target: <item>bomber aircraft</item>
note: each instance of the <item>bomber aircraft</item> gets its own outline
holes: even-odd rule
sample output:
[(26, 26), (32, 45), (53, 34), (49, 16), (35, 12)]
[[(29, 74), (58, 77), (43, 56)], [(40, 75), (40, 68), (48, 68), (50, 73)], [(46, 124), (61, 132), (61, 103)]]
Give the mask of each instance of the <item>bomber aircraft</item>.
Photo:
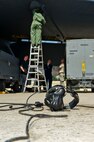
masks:
[[(44, 9), (46, 20), (47, 22), (43, 32), (43, 39), (50, 39), (63, 40), (77, 38), (94, 38), (94, 0), (37, 0), (39, 1), (44, 5)], [(25, 38), (29, 38), (30, 27), (32, 20), (32, 14), (29, 8), (30, 2), (33, 0), (0, 0), (0, 38), (6, 39)]]

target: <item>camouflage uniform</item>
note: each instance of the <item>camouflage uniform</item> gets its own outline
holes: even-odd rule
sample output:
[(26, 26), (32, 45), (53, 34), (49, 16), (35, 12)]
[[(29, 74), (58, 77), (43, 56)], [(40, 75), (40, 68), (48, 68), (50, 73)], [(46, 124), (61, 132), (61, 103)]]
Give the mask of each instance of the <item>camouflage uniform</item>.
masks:
[(42, 36), (42, 28), (43, 24), (47, 23), (46, 22), (45, 19), (41, 13), (39, 12), (34, 11), (33, 14), (34, 12), (33, 17), (33, 21), (31, 25), (31, 29), (30, 33), (32, 44), (33, 46), (37, 46), (41, 44)]

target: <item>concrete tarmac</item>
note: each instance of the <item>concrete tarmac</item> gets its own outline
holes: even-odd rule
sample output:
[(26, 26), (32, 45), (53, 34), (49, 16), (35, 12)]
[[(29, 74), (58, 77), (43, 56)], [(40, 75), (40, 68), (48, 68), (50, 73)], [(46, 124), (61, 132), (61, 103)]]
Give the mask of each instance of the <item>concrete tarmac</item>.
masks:
[[(16, 93), (4, 94), (0, 94), (0, 142), (15, 142), (26, 142), (72, 142), (93, 142), (94, 140), (94, 93), (88, 93), (78, 93), (79, 95), (80, 101), (77, 107), (76, 107), (72, 110), (69, 109), (67, 110), (55, 112), (51, 112), (49, 108), (45, 106), (44, 105), (42, 110), (42, 108), (32, 108), (35, 107), (30, 105), (27, 107), (25, 106), (27, 98), (34, 93)], [(28, 104), (33, 104), (37, 101), (44, 103), (45, 93), (37, 93), (31, 97), (28, 101)], [(70, 95), (71, 94), (66, 94), (65, 98), (64, 99), (64, 103), (67, 104), (73, 99)], [(29, 124), (27, 128), (28, 129), (28, 133), (26, 135), (26, 129), (27, 123), (30, 118), (32, 115), (36, 115), (36, 117), (33, 117), (28, 124)], [(30, 110), (25, 111), (22, 113), (26, 113), (23, 115), (19, 114), (19, 110), (28, 109), (29, 106)], [(25, 140), (19, 139), (21, 138), (26, 138)], [(18, 140), (16, 139), (14, 138), (18, 138)]]

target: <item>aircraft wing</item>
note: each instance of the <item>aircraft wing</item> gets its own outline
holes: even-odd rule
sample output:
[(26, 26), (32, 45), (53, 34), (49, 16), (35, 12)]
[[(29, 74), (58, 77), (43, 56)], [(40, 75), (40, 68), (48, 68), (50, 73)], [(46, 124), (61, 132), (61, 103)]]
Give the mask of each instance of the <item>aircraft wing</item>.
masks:
[[(94, 0), (39, 0), (44, 6), (45, 15), (47, 23), (46, 24), (43, 31), (43, 38), (46, 39), (58, 39), (60, 40), (74, 38), (94, 38)], [(8, 39), (15, 38), (29, 38), (30, 32), (30, 27), (32, 20), (32, 15), (30, 11), (29, 6), (31, 0), (0, 0), (0, 38), (10, 38)]]

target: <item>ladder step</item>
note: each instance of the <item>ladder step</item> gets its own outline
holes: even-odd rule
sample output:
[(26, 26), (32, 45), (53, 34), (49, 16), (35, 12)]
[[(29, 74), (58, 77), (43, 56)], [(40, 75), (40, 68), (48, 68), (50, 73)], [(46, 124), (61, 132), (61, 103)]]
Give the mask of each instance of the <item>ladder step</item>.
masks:
[(35, 65), (30, 65), (30, 68), (37, 68), (39, 66)]
[(40, 74), (38, 75), (44, 74), (40, 71), (29, 71), (28, 73), (32, 74), (35, 73)]
[(31, 54), (34, 53), (38, 53), (40, 51), (38, 50), (32, 50)]
[(34, 61), (38, 61), (37, 57), (36, 59), (32, 59), (31, 57), (31, 62)]
[(30, 61), (35, 61), (33, 60), (38, 61), (39, 61), (37, 57), (31, 57)]
[(36, 72), (32, 71), (30, 72), (29, 70), (29, 74), (31, 74), (38, 73), (35, 71)]
[(26, 80), (30, 81), (28, 80), (34, 81), (38, 81), (38, 79), (36, 78), (29, 78)]
[(44, 82), (46, 80), (40, 80), (38, 81)]
[(29, 72), (29, 73), (31, 76), (32, 78), (32, 74), (35, 75), (39, 75), (40, 78), (41, 74), (43, 76), (45, 75), (41, 72)]
[(37, 54), (39, 53), (35, 52), (30, 55), (39, 55)]
[[(33, 87), (36, 87), (37, 89), (38, 85), (34, 85)], [(46, 86), (43, 86), (43, 87), (46, 87)], [(42, 86), (42, 85), (41, 86)]]
[(38, 47), (34, 47), (31, 49), (35, 50), (39, 48)]
[(26, 80), (37, 81), (42, 82), (46, 80), (42, 80), (35, 78), (29, 78)]

